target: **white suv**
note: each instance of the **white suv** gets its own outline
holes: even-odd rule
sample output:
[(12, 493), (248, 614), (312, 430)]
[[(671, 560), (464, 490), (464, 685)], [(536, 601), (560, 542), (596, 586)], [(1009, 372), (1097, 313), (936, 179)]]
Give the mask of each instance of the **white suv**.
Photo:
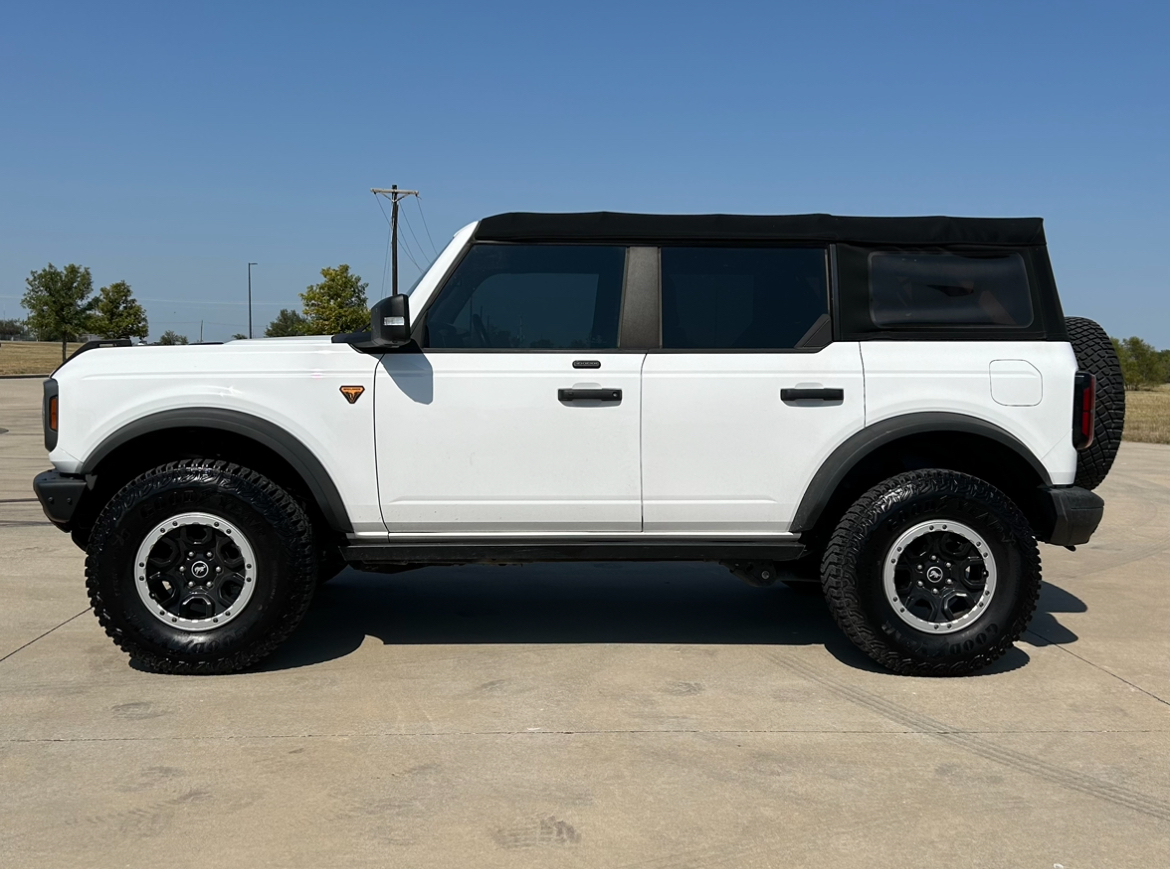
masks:
[(182, 347), (88, 346), (45, 382), (45, 433), (53, 466), (34, 483), (47, 515), (87, 550), (87, 586), (98, 618), (114, 641), (147, 668), (170, 672), (226, 672), (248, 667), (272, 651), (300, 622), (318, 585), (346, 566), (388, 572), (435, 564), (585, 560), (718, 561), (753, 584), (818, 580), (842, 629), (876, 661), (902, 674), (968, 674), (1003, 654), (1028, 625), (1041, 584), (1037, 540), (1069, 546), (1089, 540), (1104, 506), (1090, 490), (1103, 480), (1116, 452), (1124, 411), (1119, 367), (1110, 343), (1096, 323), (1063, 317), (1039, 219), (878, 218), (516, 213), (486, 218), (460, 231), (410, 292), (375, 304), (370, 333)]

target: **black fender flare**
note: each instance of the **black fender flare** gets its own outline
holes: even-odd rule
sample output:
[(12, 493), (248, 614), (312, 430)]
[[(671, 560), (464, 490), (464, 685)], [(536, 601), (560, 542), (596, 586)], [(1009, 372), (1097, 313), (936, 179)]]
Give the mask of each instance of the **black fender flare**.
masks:
[(813, 527), (841, 483), (852, 469), (868, 455), (885, 445), (908, 436), (941, 432), (949, 432), (979, 435), (1002, 444), (1015, 452), (1035, 470), (1043, 485), (1051, 485), (1051, 477), (1043, 464), (1027, 446), (1009, 432), (993, 423), (968, 415), (946, 412), (917, 412), (889, 418), (865, 427), (848, 438), (831, 453), (815, 474), (801, 499), (790, 528), (792, 532), (806, 531)]
[(102, 461), (119, 447), (139, 437), (167, 429), (186, 428), (216, 429), (249, 438), (274, 452), (287, 462), (304, 481), (330, 527), (339, 532), (351, 533), (353, 528), (342, 498), (330, 476), (315, 454), (297, 438), (274, 423), (251, 414), (220, 408), (191, 407), (158, 412), (130, 422), (103, 440), (85, 459), (81, 474), (94, 474)]

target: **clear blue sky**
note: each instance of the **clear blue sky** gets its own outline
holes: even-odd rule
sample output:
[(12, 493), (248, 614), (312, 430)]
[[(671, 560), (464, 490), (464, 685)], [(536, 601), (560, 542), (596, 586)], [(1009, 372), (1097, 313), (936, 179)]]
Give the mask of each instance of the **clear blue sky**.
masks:
[[(347, 262), (369, 281), (371, 302), (381, 291), (387, 226), (367, 188), (395, 184), (420, 188), (430, 231), (440, 246), (457, 228), (484, 215), (510, 210), (1003, 215), (1042, 215), (1066, 312), (1094, 317), (1114, 335), (1136, 334), (1170, 348), (1170, 3), (976, 2), (559, 4), (543, 3), (8, 3), (0, 33), (0, 316), (19, 316), (25, 276), (47, 262), (88, 264), (98, 286), (125, 278), (146, 302), (154, 336), (169, 327), (195, 337), (202, 317), (209, 341), (244, 329), (247, 261), (252, 260), (258, 334), (281, 304), (291, 306), (322, 266)], [(403, 280), (416, 272), (404, 254)]]

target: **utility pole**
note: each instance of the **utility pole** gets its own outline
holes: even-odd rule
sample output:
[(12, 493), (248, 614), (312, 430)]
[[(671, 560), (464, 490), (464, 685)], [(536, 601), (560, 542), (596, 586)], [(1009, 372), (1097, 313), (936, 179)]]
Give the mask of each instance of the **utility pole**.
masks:
[(418, 197), (419, 190), (399, 190), (395, 184), (390, 189), (378, 188), (371, 188), (372, 194), (387, 196), (391, 202), (391, 245), (392, 267), (392, 295), (398, 295), (398, 220), (399, 202), (403, 197), (411, 195)]
[(251, 279), (251, 267), (258, 264), (254, 262), (248, 262), (248, 317), (249, 321), (248, 326), (248, 334), (249, 340), (253, 338), (252, 298)]

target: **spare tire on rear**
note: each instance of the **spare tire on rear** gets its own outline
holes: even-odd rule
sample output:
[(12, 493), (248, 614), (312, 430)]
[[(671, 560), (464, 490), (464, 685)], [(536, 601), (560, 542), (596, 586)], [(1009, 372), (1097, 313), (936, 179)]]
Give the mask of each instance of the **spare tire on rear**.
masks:
[(1076, 357), (1079, 369), (1093, 374), (1096, 380), (1096, 409), (1093, 441), (1089, 447), (1079, 452), (1075, 485), (1090, 489), (1096, 488), (1106, 477), (1114, 461), (1122, 437), (1125, 415), (1125, 388), (1119, 359), (1110, 338), (1100, 325), (1089, 319), (1069, 316), (1066, 320), (1067, 332)]

